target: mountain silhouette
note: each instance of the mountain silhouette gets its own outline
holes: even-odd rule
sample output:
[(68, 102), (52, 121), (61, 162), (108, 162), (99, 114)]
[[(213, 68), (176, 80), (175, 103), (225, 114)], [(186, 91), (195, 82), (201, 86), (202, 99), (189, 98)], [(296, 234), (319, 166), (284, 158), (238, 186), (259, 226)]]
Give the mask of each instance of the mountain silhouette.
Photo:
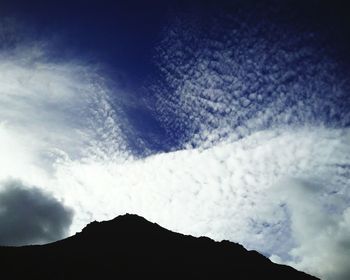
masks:
[(37, 245), (18, 247), (0, 247), (0, 279), (160, 279), (291, 279), (296, 280), (316, 278), (287, 266), (274, 264), (256, 251), (248, 251), (241, 245), (225, 241), (217, 242), (205, 237), (197, 238), (169, 231), (136, 215), (127, 214), (105, 222), (92, 222), (79, 233), (69, 238), (45, 245)]

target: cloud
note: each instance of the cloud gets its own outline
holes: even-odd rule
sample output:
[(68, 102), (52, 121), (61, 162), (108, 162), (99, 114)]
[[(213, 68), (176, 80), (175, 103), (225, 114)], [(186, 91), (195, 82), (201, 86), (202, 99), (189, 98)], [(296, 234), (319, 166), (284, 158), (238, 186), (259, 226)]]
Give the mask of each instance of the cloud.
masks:
[[(335, 271), (346, 270), (347, 266), (333, 258), (338, 253), (336, 247), (350, 239), (341, 228), (346, 229), (346, 216), (350, 195), (348, 191), (349, 169), (344, 163), (349, 162), (350, 154), (349, 140), (350, 133), (348, 129), (331, 129), (323, 127), (305, 127), (296, 129), (267, 130), (258, 132), (238, 140), (223, 142), (208, 149), (192, 149), (154, 155), (142, 160), (132, 160), (119, 164), (104, 162), (97, 162), (85, 164), (78, 161), (70, 162), (58, 167), (56, 185), (60, 186), (60, 192), (74, 208), (82, 219), (73, 225), (73, 230), (77, 230), (84, 225), (84, 221), (90, 219), (104, 220), (126, 212), (138, 213), (170, 229), (188, 234), (209, 236), (217, 240), (226, 239), (240, 243), (249, 248), (258, 250), (268, 256), (277, 255), (283, 262), (321, 277), (332, 279)], [(339, 242), (333, 242), (335, 232), (340, 235)], [(335, 254), (327, 257), (330, 248)], [(327, 260), (330, 266), (322, 265)], [(333, 231), (328, 234), (329, 227)]]
[(25, 186), (19, 181), (12, 180), (1, 183), (0, 200), (0, 245), (6, 245), (18, 246), (32, 244), (42, 244), (58, 240), (66, 237), (70, 225), (73, 219), (73, 213), (71, 209), (67, 208), (57, 200), (38, 188)]
[[(292, 28), (283, 28), (271, 20), (273, 13), (281, 7), (265, 7), (264, 10), (236, 11), (234, 16), (223, 12), (206, 17), (206, 28), (202, 27), (195, 15), (190, 20), (187, 15), (181, 16), (165, 29), (163, 39), (157, 47), (156, 60), (159, 70), (159, 78), (157, 83), (151, 87), (154, 97), (151, 102), (154, 115), (162, 123), (170, 138), (176, 139), (177, 148), (190, 147), (209, 147), (225, 139), (235, 139), (249, 135), (254, 132), (271, 128), (301, 126), (306, 124), (318, 126), (344, 127), (350, 123), (350, 116), (348, 108), (350, 104), (349, 93), (350, 85), (347, 73), (329, 53), (332, 49), (323, 35), (314, 30), (310, 31), (310, 26), (300, 26), (297, 31)], [(263, 17), (258, 22), (251, 19)]]
[[(258, 250), (273, 258), (326, 279), (348, 279), (348, 221), (350, 164), (349, 111), (350, 101), (348, 72), (332, 54), (332, 42), (317, 30), (311, 30), (309, 25), (299, 24), (297, 30), (273, 23), (273, 11), (268, 8), (263, 11), (236, 10), (234, 16), (224, 13), (206, 17), (205, 29), (197, 17), (179, 16), (164, 32), (164, 37), (158, 46), (156, 56), (159, 69), (159, 78), (156, 85), (152, 85), (154, 96), (151, 108), (179, 149), (196, 149), (184, 152), (183, 158), (177, 153), (178, 167), (168, 167), (181, 178), (180, 184), (193, 191), (178, 190), (189, 205), (186, 212), (191, 213), (195, 226), (174, 224), (184, 230), (192, 229), (218, 239), (225, 238), (241, 242), (247, 247)], [(193, 178), (185, 172), (186, 165)], [(197, 152), (202, 155), (196, 162)], [(171, 179), (165, 183), (169, 187)]]
[[(28, 194), (32, 196), (38, 195), (38, 199), (34, 203), (45, 197), (47, 192), (57, 194), (53, 197), (64, 200), (60, 190), (61, 186), (55, 184), (57, 166), (63, 165), (67, 162), (77, 160), (84, 162), (103, 161), (122, 162), (131, 156), (121, 129), (124, 116), (118, 104), (123, 95), (116, 85), (101, 75), (103, 67), (90, 64), (76, 58), (68, 61), (51, 56), (50, 44), (45, 41), (30, 40), (30, 34), (25, 34), (25, 40), (20, 35), (22, 27), (19, 23), (12, 31), (12, 24), (15, 20), (0, 21), (0, 36), (14, 38), (9, 46), (3, 44), (0, 50), (0, 152), (0, 182), (5, 181), (9, 178), (16, 178), (27, 186), (39, 186)], [(52, 222), (52, 231), (46, 236), (38, 236), (44, 240), (26, 240), (30, 242), (40, 242), (63, 237)], [(20, 183), (10, 183), (19, 187), (5, 193), (10, 200), (12, 193), (24, 196), (26, 187), (20, 188)], [(33, 220), (33, 234), (35, 229), (35, 223), (40, 221)], [(112, 98), (111, 91), (115, 92), (116, 96)], [(70, 233), (68, 223), (65, 229)], [(20, 244), (21, 240), (12, 242)]]
[[(308, 181), (293, 179), (286, 179), (282, 182), (279, 182), (280, 186), (275, 194), (277, 200), (278, 195), (287, 206), (289, 210), (291, 218), (291, 228), (292, 236), (296, 242), (296, 246), (289, 253), (292, 260), (284, 261), (288, 264), (297, 267), (302, 270), (318, 275), (327, 279), (344, 280), (350, 278), (350, 270), (348, 265), (348, 261), (350, 257), (350, 216), (349, 197), (341, 195), (332, 196), (330, 193), (324, 190), (324, 182), (313, 180)], [(283, 262), (279, 257), (272, 256), (272, 260)]]
[(0, 93), (0, 148), (1, 158), (0, 181), (9, 177), (18, 178), (33, 185), (45, 185), (50, 176), (54, 176), (55, 164), (67, 160), (82, 159), (91, 160), (106, 159), (114, 161), (122, 161), (131, 156), (121, 129), (121, 125), (124, 117), (118, 104), (119, 100), (118, 93), (112, 101), (110, 92), (119, 90), (100, 75), (101, 68), (95, 65), (90, 65), (78, 60), (66, 61), (50, 58), (48, 44), (35, 41), (30, 44), (20, 41), (11, 48), (5, 48), (0, 51)]

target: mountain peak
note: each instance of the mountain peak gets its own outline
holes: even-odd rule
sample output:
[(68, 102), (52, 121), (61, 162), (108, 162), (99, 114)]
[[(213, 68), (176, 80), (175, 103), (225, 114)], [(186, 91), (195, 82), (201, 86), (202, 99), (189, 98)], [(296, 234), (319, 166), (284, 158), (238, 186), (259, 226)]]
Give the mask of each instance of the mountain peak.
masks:
[[(93, 222), (88, 225), (79, 233), (69, 238), (50, 244), (39, 246), (30, 246), (14, 248), (0, 248), (0, 260), (3, 265), (2, 274), (7, 279), (106, 279), (114, 278), (129, 279), (149, 278), (156, 279), (190, 279), (194, 278), (211, 279), (219, 279), (228, 277), (232, 279), (277, 279), (310, 280), (315, 278), (286, 266), (274, 264), (268, 259), (254, 251), (248, 251), (242, 246), (228, 241), (216, 242), (206, 237), (195, 238), (170, 231), (137, 215), (131, 214), (125, 214), (110, 221), (98, 222)], [(22, 270), (14, 269), (14, 266), (20, 266)]]

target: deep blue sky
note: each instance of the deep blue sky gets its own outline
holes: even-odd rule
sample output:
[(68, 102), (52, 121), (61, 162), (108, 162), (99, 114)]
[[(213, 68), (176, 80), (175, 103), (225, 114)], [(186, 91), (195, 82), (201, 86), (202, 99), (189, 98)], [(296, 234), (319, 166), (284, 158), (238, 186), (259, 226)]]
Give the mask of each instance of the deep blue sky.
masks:
[[(280, 22), (289, 28), (307, 25), (319, 32), (333, 32), (332, 37), (340, 39), (344, 43), (347, 39), (345, 35), (349, 35), (349, 22), (346, 11), (346, 1), (228, 1), (140, 1), (135, 0), (127, 1), (28, 1), (5, 1), (0, 4), (2, 14), (6, 16), (12, 16), (31, 26), (36, 36), (51, 36), (57, 34), (65, 38), (64, 46), (59, 46), (60, 55), (76, 51), (81, 54), (87, 54), (98, 59), (104, 60), (114, 67), (121, 68), (133, 81), (143, 79), (153, 65), (152, 60), (154, 53), (154, 45), (158, 43), (163, 28), (174, 20), (179, 14), (188, 13), (188, 17), (199, 17), (203, 28), (205, 28), (209, 18), (217, 13), (225, 11), (234, 15), (238, 7), (247, 7), (247, 10), (251, 9), (260, 10), (263, 15), (265, 6), (274, 6), (273, 2), (277, 3), (276, 13), (271, 13), (271, 20)], [(256, 2), (261, 2), (257, 6)]]
[(121, 68), (130, 79), (137, 80), (141, 78), (147, 73), (154, 44), (158, 39), (159, 33), (166, 22), (169, 8), (160, 1), (150, 6), (144, 1), (94, 1), (70, 1), (66, 3), (62, 1), (9, 1), (2, 13), (19, 19), (31, 26), (34, 36), (50, 37), (56, 34), (63, 37), (64, 41), (57, 48), (60, 55), (86, 55), (92, 59), (101, 60), (116, 68)]
[[(159, 56), (157, 48), (167, 34), (169, 27), (180, 18), (194, 25), (192, 29), (193, 37), (184, 41), (194, 51), (207, 49), (207, 40), (226, 41), (225, 33), (237, 25), (232, 18), (241, 23), (239, 36), (244, 37), (244, 33), (258, 26), (268, 26), (260, 28), (257, 36), (261, 36), (273, 43), (279, 41), (279, 32), (283, 31), (296, 40), (283, 44), (287, 49), (300, 48), (301, 43), (297, 41), (298, 34), (305, 32), (315, 33), (315, 37), (304, 41), (305, 46), (323, 50), (318, 54), (313, 54), (315, 63), (319, 56), (329, 56), (335, 60), (340, 75), (347, 75), (349, 67), (349, 22), (346, 12), (345, 1), (137, 1), (1, 1), (0, 8), (2, 16), (15, 18), (28, 28), (26, 36), (32, 38), (49, 38), (53, 43), (51, 59), (62, 59), (81, 58), (85, 61), (104, 64), (110, 78), (118, 83), (118, 87), (126, 91), (123, 110), (128, 121), (125, 125), (125, 131), (129, 138), (130, 146), (138, 154), (176, 149), (198, 130), (185, 124), (176, 125), (180, 122), (175, 119), (164, 125), (155, 112), (149, 109), (155, 95), (154, 85), (162, 84), (161, 89), (167, 96), (172, 96), (175, 89), (164, 81), (165, 77), (159, 72)], [(191, 54), (180, 63), (185, 64), (192, 58)], [(231, 15), (230, 20), (221, 15)], [(274, 25), (279, 31), (268, 27)], [(232, 49), (239, 47), (232, 43)], [(244, 60), (238, 63), (246, 64)], [(332, 118), (337, 118), (336, 113)]]

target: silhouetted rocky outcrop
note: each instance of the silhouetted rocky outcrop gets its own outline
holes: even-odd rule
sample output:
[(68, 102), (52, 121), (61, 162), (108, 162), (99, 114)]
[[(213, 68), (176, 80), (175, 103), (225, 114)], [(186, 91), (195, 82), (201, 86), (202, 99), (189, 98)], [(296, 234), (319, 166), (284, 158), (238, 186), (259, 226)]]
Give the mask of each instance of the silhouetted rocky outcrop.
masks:
[(247, 251), (243, 246), (226, 241), (217, 242), (205, 237), (197, 238), (176, 233), (169, 231), (138, 216), (128, 214), (107, 222), (94, 222), (88, 225), (82, 232), (63, 240), (45, 245), (18, 247), (0, 247), (1, 279), (160, 279), (291, 279), (318, 279), (287, 266), (275, 264), (255, 251)]

